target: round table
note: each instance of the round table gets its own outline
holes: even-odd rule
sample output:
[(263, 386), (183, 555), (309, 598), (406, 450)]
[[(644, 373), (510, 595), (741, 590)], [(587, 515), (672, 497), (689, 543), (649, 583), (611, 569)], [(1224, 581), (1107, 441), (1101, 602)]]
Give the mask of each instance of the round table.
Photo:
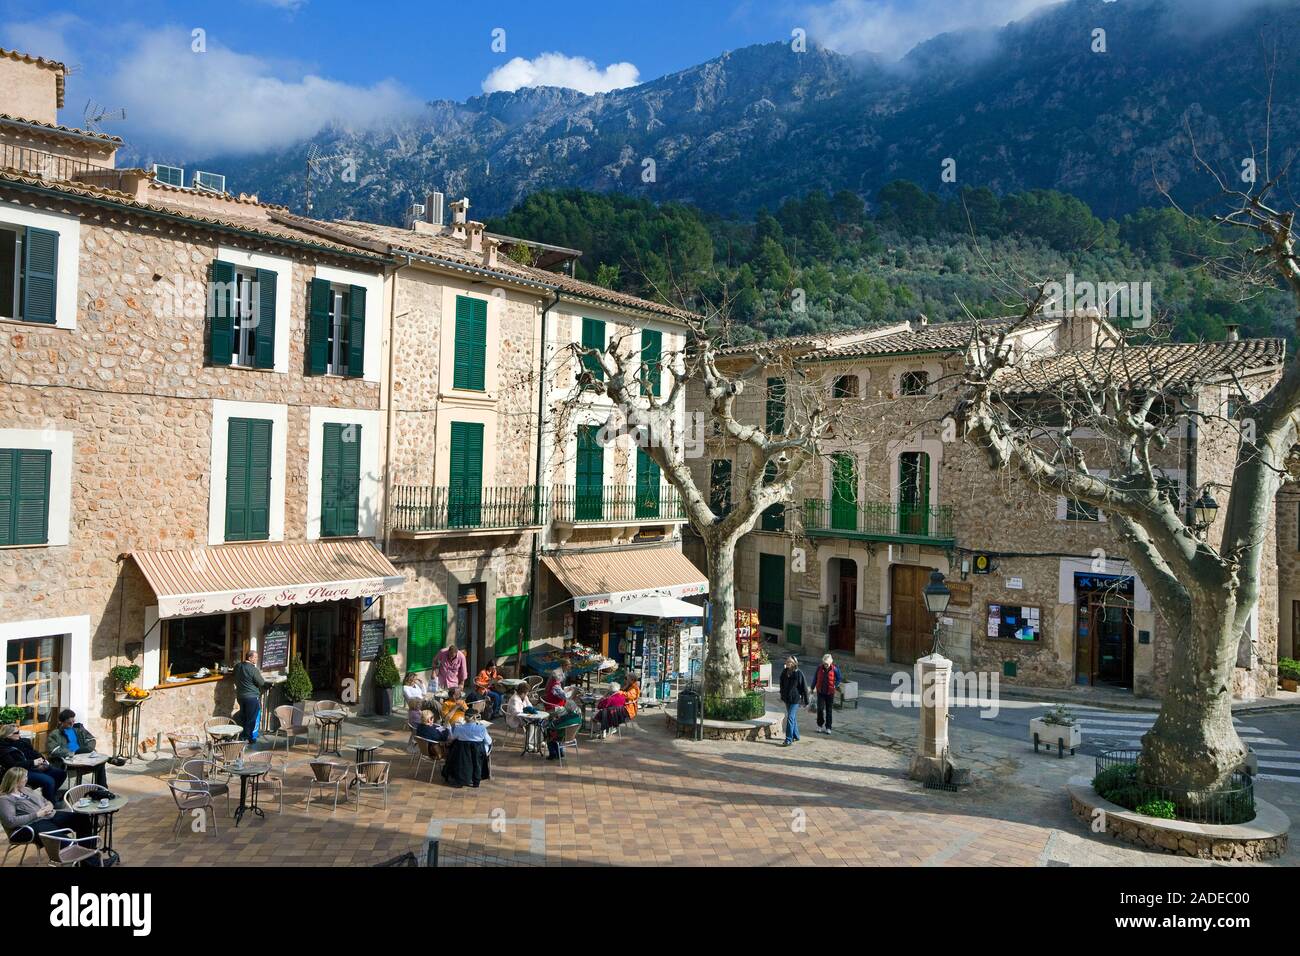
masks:
[[(271, 768), (269, 763), (228, 763), (222, 768), (222, 772), (240, 777), (240, 797), (239, 804), (234, 813), (235, 825), (238, 826), (245, 812), (250, 811), (260, 817), (264, 817), (264, 813), (257, 803), (261, 777), (268, 773)], [(251, 783), (251, 801), (249, 797), (250, 781)]]
[(342, 754), (339, 747), (340, 727), (347, 715), (343, 710), (325, 710), (315, 712), (313, 715), (320, 725), (321, 731), (321, 740), (317, 756), (327, 753)]
[(101, 849), (115, 861), (119, 858), (113, 848), (113, 823), (115, 815), (127, 804), (129, 798), (123, 795), (118, 795), (101, 805), (100, 801), (92, 801), (84, 805), (79, 802), (68, 806), (72, 812), (90, 817), (92, 821), (92, 832), (101, 836)]
[(522, 713), (519, 718), (524, 722), (525, 733), (523, 750), (521, 756), (532, 753), (537, 754), (542, 754), (542, 726), (550, 715), (543, 713)]
[(243, 728), (239, 725), (231, 723), (230, 724), (216, 725), (207, 728), (206, 732), (210, 738), (219, 738), (223, 740), (236, 738), (243, 733)]
[[(347, 745), (356, 751), (356, 765), (372, 761), (375, 752), (383, 745), (383, 741), (377, 738), (357, 737), (350, 740)], [(350, 787), (360, 785), (360, 777), (356, 777), (349, 783)]]
[(74, 776), (73, 786), (80, 785), (86, 773), (91, 773), (108, 762), (109, 756), (105, 754), (95, 753), (72, 755), (64, 759), (64, 765)]

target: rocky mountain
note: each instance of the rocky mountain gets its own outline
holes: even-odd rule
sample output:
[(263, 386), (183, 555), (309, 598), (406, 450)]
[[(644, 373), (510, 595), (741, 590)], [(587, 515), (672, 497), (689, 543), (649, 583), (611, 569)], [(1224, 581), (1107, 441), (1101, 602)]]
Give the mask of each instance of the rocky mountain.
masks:
[[(431, 188), (471, 197), (476, 219), (504, 212), (533, 191), (567, 186), (688, 202), (723, 214), (746, 214), (818, 188), (852, 190), (870, 199), (885, 182), (904, 177), (941, 193), (963, 186), (987, 186), (999, 193), (1052, 187), (1080, 196), (1101, 217), (1160, 202), (1159, 181), (1190, 202), (1210, 194), (1214, 183), (1193, 162), (1192, 139), (1204, 159), (1233, 175), (1265, 143), (1270, 85), (1272, 92), (1271, 141), (1279, 150), (1300, 144), (1300, 0), (1068, 0), (998, 30), (941, 35), (917, 47), (897, 64), (869, 56), (846, 57), (815, 46), (795, 53), (786, 42), (749, 47), (633, 88), (593, 96), (549, 87), (486, 95), (463, 102), (435, 101), (416, 119), (395, 123), (380, 135), (334, 130), (315, 139), (323, 153), (340, 157), (313, 176), (314, 215), (396, 221)], [(306, 143), (270, 156), (210, 158), (196, 165), (225, 172), (230, 187), (302, 209)], [(948, 158), (955, 161), (955, 183), (940, 178)]]

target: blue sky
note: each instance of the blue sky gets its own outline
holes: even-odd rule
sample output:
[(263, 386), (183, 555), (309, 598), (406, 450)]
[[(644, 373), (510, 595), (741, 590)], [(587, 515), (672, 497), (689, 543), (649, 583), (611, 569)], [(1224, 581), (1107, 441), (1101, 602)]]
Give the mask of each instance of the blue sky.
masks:
[(71, 79), (63, 122), (80, 126), (87, 99), (128, 110), (128, 119), (112, 128), (141, 146), (185, 156), (228, 151), (255, 152), (307, 139), (330, 121), (356, 127), (416, 111), (426, 99), (464, 99), (484, 91), (530, 85), (559, 85), (596, 92), (650, 80), (746, 45), (790, 38), (792, 28), (806, 29), (810, 37), (845, 53), (864, 48), (899, 56), (919, 40), (946, 29), (1006, 23), (1043, 0), (502, 0), (494, 3), (435, 0), (365, 4), (350, 0), (229, 0), (219, 3), (63, 0), (0, 0), (0, 45), (63, 60), (80, 68)]

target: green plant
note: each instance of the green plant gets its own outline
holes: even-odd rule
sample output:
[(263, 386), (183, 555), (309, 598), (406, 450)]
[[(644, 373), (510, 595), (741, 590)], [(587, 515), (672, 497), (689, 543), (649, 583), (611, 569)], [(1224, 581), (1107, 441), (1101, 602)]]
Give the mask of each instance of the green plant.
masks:
[(1283, 658), (1278, 661), (1278, 675), (1280, 679), (1300, 681), (1300, 661), (1289, 658)]
[(1146, 801), (1147, 797), (1146, 789), (1137, 780), (1137, 768), (1135, 764), (1121, 764), (1110, 767), (1096, 775), (1093, 780), (1093, 789), (1103, 798), (1128, 809), (1134, 809), (1137, 805)]
[(1063, 726), (1073, 726), (1076, 719), (1063, 704), (1057, 706), (1044, 715), (1043, 719), (1045, 723)]
[(760, 692), (753, 691), (740, 698), (725, 698), (710, 696), (704, 697), (704, 714), (706, 719), (729, 721), (740, 721), (754, 719), (763, 716), (766, 710), (764, 695)]
[(1161, 799), (1153, 799), (1137, 805), (1134, 809), (1137, 813), (1156, 818), (1173, 820), (1176, 816), (1176, 807), (1172, 801)]
[(142, 672), (142, 668), (138, 665), (130, 664), (124, 664), (112, 667), (109, 672), (110, 679), (117, 685), (121, 687), (126, 687), (132, 685)]
[(0, 724), (21, 723), (27, 714), (26, 708), (10, 705), (0, 706)]
[(313, 692), (313, 685), (299, 654), (293, 654), (284, 686), (286, 697), (293, 702), (297, 702), (309, 699)]
[(373, 679), (376, 686), (383, 688), (391, 688), (396, 686), (401, 682), (401, 677), (392, 655), (385, 651), (375, 660), (373, 672)]

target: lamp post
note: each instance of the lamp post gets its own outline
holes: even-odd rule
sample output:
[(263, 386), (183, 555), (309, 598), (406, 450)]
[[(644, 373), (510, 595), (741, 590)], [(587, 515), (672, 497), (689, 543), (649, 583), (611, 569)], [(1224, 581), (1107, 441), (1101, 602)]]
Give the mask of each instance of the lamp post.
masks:
[(929, 582), (923, 589), (923, 596), (927, 609), (934, 619), (932, 655), (940, 652), (939, 623), (940, 616), (947, 610), (951, 597), (951, 590), (946, 586), (944, 574), (937, 570), (932, 570)]
[(1219, 506), (1217, 502), (1210, 493), (1208, 484), (1203, 490), (1199, 498), (1195, 501), (1193, 506), (1197, 528), (1203, 535), (1214, 522)]

